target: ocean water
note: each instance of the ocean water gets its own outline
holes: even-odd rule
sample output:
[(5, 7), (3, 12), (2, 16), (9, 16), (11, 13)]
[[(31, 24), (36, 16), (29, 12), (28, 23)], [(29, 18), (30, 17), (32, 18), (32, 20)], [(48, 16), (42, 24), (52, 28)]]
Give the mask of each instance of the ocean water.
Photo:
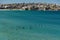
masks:
[(26, 11), (12, 10), (0, 10), (0, 40), (60, 40), (60, 11), (35, 11), (37, 10)]

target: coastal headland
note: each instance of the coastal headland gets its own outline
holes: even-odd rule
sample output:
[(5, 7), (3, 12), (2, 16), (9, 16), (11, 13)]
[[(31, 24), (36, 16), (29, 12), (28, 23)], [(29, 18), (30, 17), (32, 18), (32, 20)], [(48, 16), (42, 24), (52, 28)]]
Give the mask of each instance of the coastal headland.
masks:
[(15, 3), (11, 4), (0, 4), (0, 9), (9, 10), (60, 10), (60, 5), (54, 4), (41, 3)]

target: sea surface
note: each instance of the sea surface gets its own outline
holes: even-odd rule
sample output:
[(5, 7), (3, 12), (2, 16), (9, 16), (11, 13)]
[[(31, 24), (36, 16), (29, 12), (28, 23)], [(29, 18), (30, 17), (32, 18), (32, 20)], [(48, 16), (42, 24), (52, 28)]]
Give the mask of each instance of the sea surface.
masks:
[(13, 10), (0, 10), (0, 40), (60, 40), (60, 11), (39, 11), (35, 10), (27, 11)]

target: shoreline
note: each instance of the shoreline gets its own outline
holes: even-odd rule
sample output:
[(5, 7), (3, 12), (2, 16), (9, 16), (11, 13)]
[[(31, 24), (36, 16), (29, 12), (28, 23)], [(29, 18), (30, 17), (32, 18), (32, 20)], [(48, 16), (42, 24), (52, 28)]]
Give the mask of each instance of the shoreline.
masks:
[(23, 10), (21, 9), (0, 9), (1, 10)]
[[(0, 11), (12, 11), (10, 10), (17, 11), (15, 10), (22, 11), (33, 11), (33, 10), (29, 10), (17, 9), (0, 9)], [(35, 11), (60, 11), (60, 10), (34, 10)]]

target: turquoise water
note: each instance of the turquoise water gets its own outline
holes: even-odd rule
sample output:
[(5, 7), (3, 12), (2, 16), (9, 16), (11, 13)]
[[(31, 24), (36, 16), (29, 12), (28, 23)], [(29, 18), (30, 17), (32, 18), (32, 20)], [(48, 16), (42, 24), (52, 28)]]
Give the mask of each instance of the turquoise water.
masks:
[(4, 10), (0, 10), (0, 40), (60, 40), (60, 11), (39, 11), (33, 10), (35, 11), (31, 10), (33, 11), (24, 11), (14, 10), (16, 11), (10, 10), (11, 11), (6, 10), (2, 11)]

